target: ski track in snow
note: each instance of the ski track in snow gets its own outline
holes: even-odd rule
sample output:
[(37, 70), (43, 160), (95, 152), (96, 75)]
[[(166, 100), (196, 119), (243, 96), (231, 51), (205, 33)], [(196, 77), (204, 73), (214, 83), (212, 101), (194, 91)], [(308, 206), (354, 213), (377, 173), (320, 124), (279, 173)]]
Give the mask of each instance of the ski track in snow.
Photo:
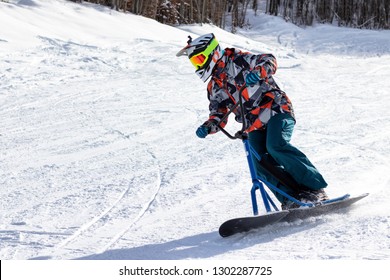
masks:
[[(10, 4), (0, 3), (0, 24), (11, 24), (17, 32), (0, 31), (1, 64), (0, 69), (0, 178), (1, 182), (0, 233), (0, 258), (5, 259), (189, 259), (210, 258), (233, 259), (390, 259), (390, 209), (387, 200), (390, 186), (389, 159), (390, 119), (387, 108), (390, 103), (388, 32), (356, 30), (324, 26), (302, 29), (287, 23), (282, 19), (262, 15), (250, 18), (252, 26), (235, 35), (210, 25), (169, 27), (141, 17), (116, 12), (89, 4), (79, 5), (62, 1), (44, 2), (32, 1), (40, 4), (26, 9)], [(282, 223), (224, 239), (219, 237), (217, 231), (222, 222), (233, 217), (252, 215), (249, 192), (251, 183), (242, 145), (219, 134), (200, 140), (195, 137), (195, 129), (206, 120), (208, 104), (204, 84), (198, 80), (187, 60), (173, 56), (186, 41), (187, 34), (195, 35), (214, 32), (224, 46), (234, 46), (256, 52), (265, 51), (274, 53), (279, 60), (278, 83), (290, 95), (296, 111), (297, 125), (293, 140), (323, 172), (329, 184), (328, 193), (332, 196), (370, 192), (369, 196), (346, 211), (290, 223)], [(240, 126), (231, 118), (227, 129), (233, 132)], [(63, 18), (70, 18), (76, 26), (63, 26)], [(25, 35), (25, 47), (19, 43), (18, 32)], [(53, 29), (39, 28), (48, 24), (42, 18), (50, 19)], [(52, 10), (60, 8), (63, 13), (51, 18)]]
[[(71, 164), (75, 161), (81, 162), (98, 156), (106, 157), (106, 155), (119, 148), (126, 149), (126, 147), (136, 147), (138, 155), (144, 153), (147, 161), (150, 161), (153, 176), (148, 173), (144, 175), (140, 174), (141, 178), (144, 176), (156, 177), (155, 181), (156, 191), (151, 194), (150, 199), (138, 205), (136, 203), (134, 213), (138, 207), (139, 214), (133, 214), (130, 216), (122, 216), (121, 212), (134, 202), (129, 197), (136, 184), (140, 184), (134, 179), (130, 180), (128, 187), (121, 192), (116, 200), (111, 203), (97, 215), (79, 227), (68, 237), (53, 248), (49, 249), (49, 256), (52, 257), (61, 252), (66, 256), (66, 251), (79, 250), (84, 246), (87, 250), (94, 247), (95, 240), (90, 237), (99, 236), (104, 242), (96, 252), (107, 249), (129, 229), (143, 216), (155, 199), (161, 186), (160, 169), (157, 160), (152, 151), (148, 150), (148, 144), (135, 141), (131, 135), (126, 135), (118, 130), (105, 127), (104, 122), (101, 116), (95, 112), (93, 106), (89, 106), (80, 116), (80, 120), (87, 123), (93, 122), (101, 127), (105, 130), (105, 134), (121, 139), (101, 145), (97, 145), (91, 149), (86, 148), (78, 149), (74, 151), (68, 151), (62, 154), (43, 158), (38, 156), (33, 166), (40, 166), (51, 160), (56, 161), (63, 165)], [(105, 92), (101, 93), (92, 89), (90, 95), (80, 94), (80, 89), (76, 88), (59, 95), (60, 97), (54, 100), (50, 100), (44, 103), (49, 108), (42, 108), (41, 102), (35, 101), (24, 103), (22, 107), (17, 104), (3, 111), (3, 113), (10, 113), (25, 108), (29, 108), (39, 106), (42, 111), (60, 107), (65, 107), (66, 110), (71, 103), (71, 111), (74, 104), (83, 102), (83, 100), (92, 100), (92, 104), (98, 102), (108, 94)], [(89, 47), (73, 44), (73, 48), (76, 48), (76, 59), (80, 56), (88, 57), (87, 51)], [(52, 129), (51, 125), (45, 125), (41, 127), (38, 126), (29, 133), (40, 133), (42, 129)], [(66, 49), (69, 53), (68, 44), (56, 43), (54, 48), (61, 50)], [(20, 87), (36, 82), (33, 77), (25, 79)], [(46, 38), (45, 41), (52, 45), (55, 43), (55, 40), (50, 40)], [(20, 224), (24, 226), (25, 222), (13, 222), (14, 225)], [(61, 59), (58, 62), (52, 59), (51, 63), (61, 64)], [(113, 232), (109, 230), (110, 228), (119, 234), (112, 236)], [(88, 88), (89, 81), (87, 80), (85, 84)], [(144, 182), (151, 181), (148, 177)], [(50, 48), (50, 50), (57, 52), (59, 50), (54, 50)], [(81, 59), (84, 61), (90, 61), (87, 59)], [(74, 78), (80, 80), (80, 76)], [(122, 220), (122, 224), (117, 221)], [(68, 53), (69, 57), (73, 54)], [(25, 54), (27, 58), (30, 56)], [(127, 83), (127, 79), (123, 82)], [(55, 78), (55, 76), (49, 78)]]
[[(86, 224), (82, 226), (73, 234), (58, 245), (57, 248), (62, 248), (67, 247), (68, 244), (72, 243), (72, 247), (77, 248), (84, 247), (89, 248), (95, 245), (88, 242), (96, 242), (89, 237), (94, 236), (101, 236), (98, 231), (109, 222), (108, 221), (119, 218), (117, 212), (127, 207), (127, 201), (123, 202), (125, 198), (133, 184), (129, 184), (129, 186), (119, 197), (115, 202), (99, 215)], [(117, 234), (113, 236), (109, 236), (103, 245), (94, 253), (98, 254), (107, 250), (142, 218), (148, 210), (158, 194), (161, 187), (161, 182), (160, 171), (158, 167), (156, 174), (156, 191), (152, 195), (150, 201), (144, 204), (138, 215), (131, 221), (126, 218), (122, 226), (124, 229), (116, 229)], [(148, 152), (153, 159), (156, 157), (150, 152)], [(109, 218), (109, 216), (113, 216), (115, 218)], [(127, 138), (129, 137), (125, 136), (123, 137)]]

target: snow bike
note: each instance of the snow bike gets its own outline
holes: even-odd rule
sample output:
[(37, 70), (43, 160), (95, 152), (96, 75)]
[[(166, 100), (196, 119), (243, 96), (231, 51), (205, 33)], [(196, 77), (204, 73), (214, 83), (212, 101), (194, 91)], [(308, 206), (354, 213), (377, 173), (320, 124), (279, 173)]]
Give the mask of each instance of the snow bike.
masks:
[[(368, 195), (368, 193), (353, 197), (348, 194), (316, 203), (305, 203), (288, 194), (269, 182), (257, 176), (253, 160), (253, 157), (260, 162), (261, 166), (281, 184), (296, 190), (300, 188), (292, 176), (282, 169), (277, 168), (256, 152), (249, 142), (248, 135), (245, 131), (246, 127), (245, 114), (242, 98), (242, 93), (246, 86), (243, 86), (239, 91), (239, 100), (225, 115), (220, 121), (217, 126), (227, 137), (233, 140), (238, 139), (242, 140), (245, 150), (250, 173), (253, 185), (250, 191), (253, 211), (254, 216), (248, 217), (235, 218), (227, 221), (222, 224), (219, 229), (219, 234), (223, 237), (227, 237), (237, 233), (249, 231), (249, 230), (263, 227), (267, 225), (281, 221), (291, 221), (308, 217), (324, 214), (330, 211), (334, 211), (348, 206)], [(242, 121), (242, 126), (241, 130), (232, 135), (220, 125), (222, 124), (235, 109), (241, 110)], [(280, 210), (267, 191), (266, 187), (270, 190), (299, 205), (299, 208), (284, 210)], [(257, 191), (259, 193), (267, 213), (259, 215), (257, 199)]]

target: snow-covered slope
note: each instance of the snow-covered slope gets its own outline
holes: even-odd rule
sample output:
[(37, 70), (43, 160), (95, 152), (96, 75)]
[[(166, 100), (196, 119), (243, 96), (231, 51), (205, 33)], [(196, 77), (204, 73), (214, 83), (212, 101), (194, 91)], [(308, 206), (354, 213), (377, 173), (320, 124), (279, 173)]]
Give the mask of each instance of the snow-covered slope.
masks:
[[(61, 1), (23, 0), (0, 4), (0, 241), (0, 259), (208, 259), (390, 259), (390, 253), (390, 177), (389, 173), (390, 135), (390, 62), (390, 32), (347, 29), (330, 26), (319, 26), (303, 29), (266, 15), (250, 16), (251, 28), (240, 31), (235, 35), (210, 25), (170, 27), (139, 16), (115, 12), (99, 6)], [(297, 124), (293, 142), (304, 151), (322, 172), (329, 184), (328, 193), (332, 196), (369, 192), (370, 196), (346, 212), (289, 223), (285, 223), (224, 239), (217, 232), (219, 225), (229, 218), (252, 215), (249, 191), (251, 184), (243, 148), (239, 141), (232, 141), (220, 134), (201, 140), (195, 136), (195, 130), (208, 116), (208, 104), (204, 85), (197, 77), (187, 59), (174, 56), (185, 44), (188, 35), (195, 36), (213, 31), (223, 47), (232, 46), (255, 52), (271, 52), (278, 58), (279, 68), (275, 78), (291, 98), (296, 110)], [(228, 128), (234, 131), (237, 127), (232, 118)]]

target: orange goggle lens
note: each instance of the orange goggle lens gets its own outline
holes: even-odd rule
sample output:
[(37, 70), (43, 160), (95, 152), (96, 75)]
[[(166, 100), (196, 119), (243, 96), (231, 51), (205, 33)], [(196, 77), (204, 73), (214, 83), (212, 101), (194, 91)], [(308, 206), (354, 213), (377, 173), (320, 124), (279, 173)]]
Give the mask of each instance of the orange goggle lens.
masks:
[(193, 55), (190, 59), (191, 63), (196, 67), (201, 67), (205, 64), (206, 60), (206, 56), (202, 53), (199, 54), (194, 56)]

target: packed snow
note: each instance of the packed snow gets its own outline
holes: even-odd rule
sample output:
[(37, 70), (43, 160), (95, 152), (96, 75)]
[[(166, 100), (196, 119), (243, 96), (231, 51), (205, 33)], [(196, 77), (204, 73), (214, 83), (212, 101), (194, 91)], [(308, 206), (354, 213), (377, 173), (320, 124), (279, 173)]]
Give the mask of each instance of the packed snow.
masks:
[[(87, 3), (77, 4), (66, 1), (21, 0), (0, 3), (0, 198), (0, 259), (48, 259), (153, 259), (176, 260), (182, 259), (255, 260), (390, 259), (390, 112), (390, 31), (361, 30), (324, 25), (303, 28), (261, 13), (248, 15), (249, 25), (234, 34), (208, 24), (172, 27), (138, 16)], [(222, 133), (202, 139), (196, 138), (195, 129), (208, 118), (208, 103), (205, 84), (197, 77), (187, 58), (174, 56), (186, 43), (188, 34), (193, 37), (210, 32), (215, 34), (222, 47), (234, 47), (257, 53), (272, 53), (277, 57), (279, 68), (275, 78), (281, 88), (286, 91), (294, 105), (297, 123), (292, 142), (304, 152), (323, 174), (329, 184), (327, 191), (330, 196), (371, 194), (348, 210), (289, 223), (285, 222), (222, 239), (218, 233), (218, 226), (227, 219), (253, 215), (250, 197), (251, 181), (242, 142), (229, 140)], [(227, 128), (233, 132), (239, 128), (232, 117)]]

